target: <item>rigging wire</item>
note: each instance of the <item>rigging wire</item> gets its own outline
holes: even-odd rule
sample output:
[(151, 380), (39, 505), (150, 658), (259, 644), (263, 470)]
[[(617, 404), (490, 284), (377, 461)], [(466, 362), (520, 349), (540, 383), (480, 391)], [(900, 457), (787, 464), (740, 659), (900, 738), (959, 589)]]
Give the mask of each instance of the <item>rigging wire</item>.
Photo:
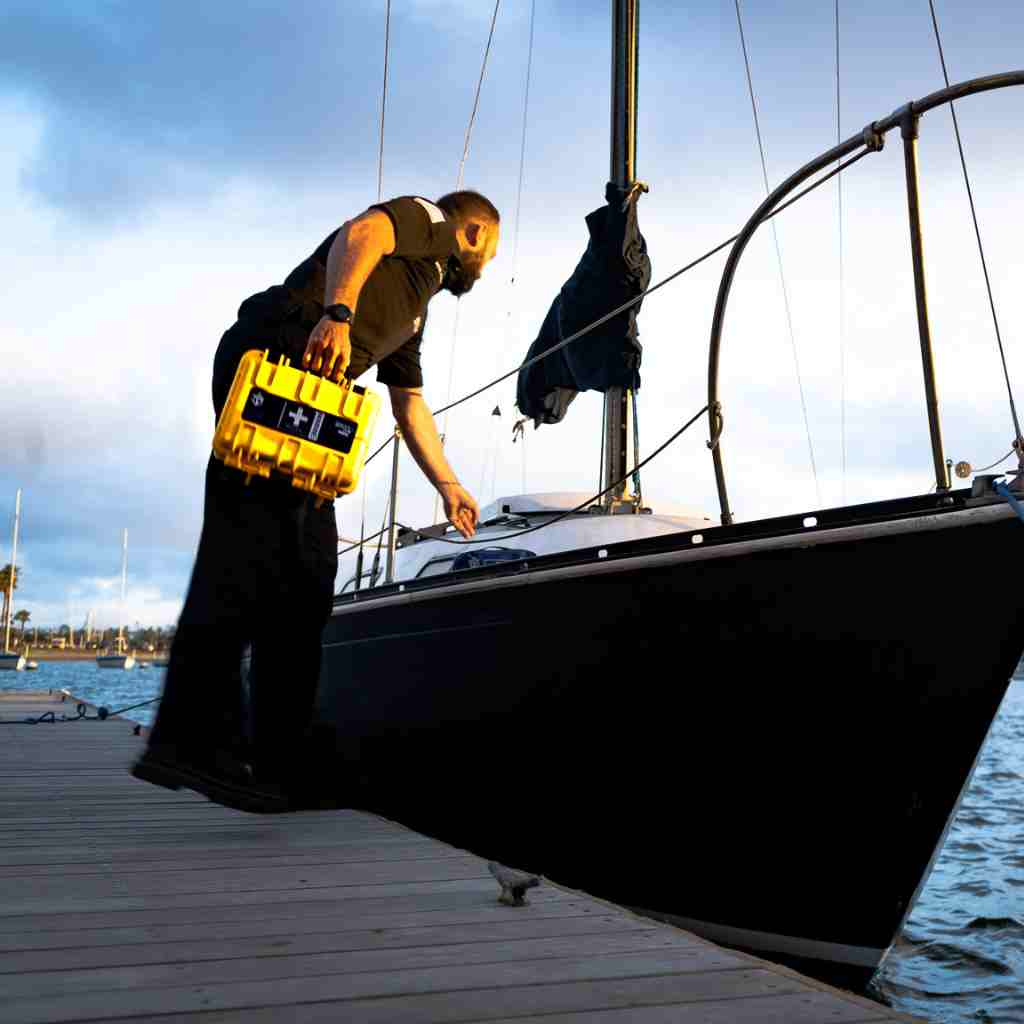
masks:
[[(385, 119), (389, 66), (390, 30), (391, 0), (386, 0), (384, 42), (384, 53), (380, 112), (377, 181), (377, 203), (382, 201), (383, 164), (385, 129)], [(367, 512), (368, 488), (364, 479), (361, 488), (361, 514), (360, 533), (361, 543), (365, 535)], [(360, 543), (355, 589), (359, 589), (361, 581), (363, 551)]]
[(471, 135), (476, 116), (484, 78), (501, 0), (496, 0), (489, 31), (471, 113), (465, 135), (464, 148), (460, 164), (457, 180), (457, 190), (461, 190), (463, 183), (464, 170), (469, 150)]
[(527, 493), (527, 470), (526, 437), (525, 428), (521, 432), (520, 439), (522, 443), (521, 462), (522, 484), (521, 493)]
[(990, 466), (982, 466), (981, 469), (973, 469), (970, 471), (976, 475), (979, 473), (986, 473), (991, 469), (995, 469), (995, 467), (1007, 461), (1012, 455), (1016, 455), (1017, 451), (1016, 447), (1013, 447), (1005, 456), (1000, 459), (996, 459)]
[(972, 469), (971, 472), (975, 475), (986, 472), (994, 468), (1004, 462), (1016, 453), (1017, 449), (1014, 446), (1010, 451), (990, 465), (976, 469)]
[[(384, 508), (382, 529), (374, 535), (377, 539), (377, 545), (371, 565), (370, 580), (370, 587), (375, 586), (380, 570), (381, 552), (384, 541), (384, 535), (389, 533), (392, 527), (392, 521), (394, 517), (394, 513), (391, 508), (392, 502), (392, 491), (390, 487)], [(396, 429), (392, 436), (392, 443), (399, 446), (399, 435)]]
[(534, 44), (534, 35), (536, 4), (536, 0), (532, 0), (529, 32), (528, 55), (524, 97), (518, 182), (516, 208), (513, 236), (512, 271), (511, 278), (514, 285), (516, 275), (523, 185), (528, 121), (528, 115)]
[[(450, 408), (468, 401), (508, 378), (552, 355), (643, 300), (647, 296), (662, 288), (733, 243), (740, 235), (735, 234), (655, 284), (639, 295), (628, 301), (536, 356), (524, 362), (514, 369), (451, 404)], [(837, 166), (768, 214), (765, 219), (771, 219), (871, 153), (870, 149), (864, 148), (858, 153)], [(589, 501), (566, 514), (570, 514), (583, 508), (626, 481), (631, 473), (640, 469), (649, 462), (680, 434), (692, 424), (692, 420), (622, 479), (603, 489)], [(367, 458), (365, 466), (384, 450), (391, 442), (390, 438)], [(339, 558), (356, 549), (359, 545), (353, 544), (339, 551)], [(380, 534), (375, 534), (365, 538), (364, 544), (376, 539)], [(706, 406), (697, 415), (695, 419), (708, 410)], [(434, 417), (448, 409), (434, 411)], [(423, 537), (422, 531), (412, 531)], [(525, 445), (525, 430), (522, 438)], [(408, 530), (404, 524), (397, 524)]]
[(339, 551), (339, 558), (366, 545), (388, 531), (389, 526), (385, 526), (382, 530), (377, 533), (362, 538), (359, 542), (355, 542), (344, 548)]
[[(841, 428), (842, 503), (846, 504), (847, 496), (846, 374), (845, 326), (844, 247), (844, 230), (842, 177), (839, 173), (837, 181), (838, 223), (838, 332), (839, 343), (841, 400), (840, 404)], [(835, 35), (836, 126), (836, 134), (837, 146), (842, 142), (841, 125), (840, 31), (840, 17), (839, 0), (835, 0), (834, 11)]]
[[(595, 504), (606, 494), (622, 484), (633, 475), (659, 455), (684, 433), (708, 411), (706, 405), (699, 411), (646, 458), (632, 467), (627, 474), (574, 508), (559, 514), (547, 522), (495, 538), (491, 537), (474, 540), (456, 541), (410, 528), (401, 523), (397, 524), (404, 530), (424, 539), (434, 540), (458, 546), (467, 546), (477, 543), (491, 543), (524, 535), (555, 524)], [(340, 557), (355, 549), (358, 545), (354, 544), (338, 553)], [(365, 540), (373, 540), (378, 534)], [(386, 532), (387, 527), (379, 533)]]
[[(446, 445), (448, 433), (449, 412), (452, 407), (451, 400), (453, 385), (458, 334), (459, 317), (461, 308), (461, 299), (457, 297), (453, 322), (449, 366), (449, 374), (446, 396), (446, 403), (440, 436), (442, 448)], [(440, 503), (440, 494), (438, 491), (435, 495), (433, 510), (433, 521), (438, 522)]]
[(559, 514), (547, 522), (496, 537), (481, 538), (477, 540), (450, 540), (444, 537), (425, 535), (419, 531), (413, 530), (408, 527), (402, 527), (421, 537), (425, 536), (429, 539), (457, 546), (468, 546), (478, 543), (493, 543), (525, 535), (555, 524), (579, 512), (598, 501), (606, 494), (624, 483), (675, 441), (707, 412), (708, 406), (707, 404), (645, 459), (637, 463), (620, 479), (572, 509)]
[[(634, 456), (639, 459), (640, 441), (638, 413), (638, 405), (636, 391), (631, 391), (632, 399)], [(632, 481), (637, 504), (641, 508), (643, 504), (641, 479), (638, 467), (632, 476)]]
[[(970, 180), (954, 102), (950, 100), (949, 108), (953, 125), (965, 184), (992, 317), (1007, 389), (1017, 448), (1024, 454), (1024, 441), (1014, 400), (1000, 327), (994, 301), (993, 293)], [(935, 8), (933, 0), (928, 0), (933, 28), (944, 79), (947, 89), (950, 84)]]
[[(476, 397), (505, 380), (551, 356), (620, 314), (707, 260), (733, 243), (740, 235), (735, 234), (650, 287), (639, 295), (627, 301), (558, 343), (520, 364), (515, 368), (446, 406), (433, 412), (434, 417)], [(766, 216), (764, 220), (770, 220), (837, 175), (870, 154), (872, 150), (864, 148), (857, 154), (836, 167), (783, 203)], [(390, 438), (368, 456), (365, 465), (369, 464), (390, 442)]]
[[(471, 138), (477, 112), (500, 4), (500, 0), (496, 0), (475, 92), (473, 104), (465, 133), (464, 146), (457, 177), (456, 190), (461, 190), (463, 186), (465, 165), (467, 160)], [(447, 399), (450, 403), (458, 333), (459, 312), (461, 307), (461, 300), (457, 298), (453, 328), (450, 355), (449, 386)], [(444, 410), (446, 414), (442, 426), (442, 447), (447, 440), (448, 412), (449, 406)], [(439, 514), (440, 495), (435, 495), (433, 518), (436, 522)]]
[(385, 117), (388, 79), (391, 5), (391, 0), (386, 0), (383, 73), (379, 136), (378, 165), (378, 181), (377, 196), (378, 202), (382, 201), (382, 185)]
[[(780, 244), (776, 227), (773, 222), (772, 230), (779, 271), (781, 287), (797, 378), (798, 387), (808, 443), (812, 471), (819, 506), (821, 503), (821, 495), (817, 472), (806, 404), (804, 393), (787, 286), (783, 268)], [(766, 195), (771, 193), (767, 172), (766, 161), (752, 76), (743, 26), (739, 0), (734, 0), (746, 73), (748, 88), (751, 101), (756, 135), (760, 156)]]
[[(534, 46), (536, 13), (536, 0), (531, 0), (527, 62), (524, 91), (518, 178), (513, 233), (511, 267), (508, 292), (510, 302), (506, 317), (505, 342), (511, 341), (512, 327), (512, 296), (516, 288), (518, 268), (518, 255), (523, 189), (525, 174), (525, 159), (528, 129), (528, 118)], [(495, 434), (493, 446), (494, 474), (495, 479), (500, 449), (501, 431)], [(500, 350), (495, 350), (494, 372), (498, 372), (498, 364), (502, 354)], [(511, 398), (511, 404), (515, 409), (515, 397)], [(525, 443), (522, 456), (525, 460)]]
[[(384, 44), (384, 54), (379, 135), (378, 162), (377, 202), (382, 202), (383, 163), (385, 128), (385, 119), (388, 79), (389, 63), (391, 0), (386, 0)], [(362, 509), (360, 529), (360, 539), (364, 539), (367, 513), (368, 488), (364, 480), (361, 497)], [(363, 551), (360, 544), (359, 560), (357, 566), (357, 576), (355, 588), (359, 589), (361, 582)]]

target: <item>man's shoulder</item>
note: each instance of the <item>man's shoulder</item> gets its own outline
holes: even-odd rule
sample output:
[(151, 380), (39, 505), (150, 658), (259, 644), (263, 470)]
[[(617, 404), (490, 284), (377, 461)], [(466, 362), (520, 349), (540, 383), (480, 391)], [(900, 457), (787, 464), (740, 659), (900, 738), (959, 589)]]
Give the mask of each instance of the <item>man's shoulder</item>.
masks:
[(395, 230), (396, 243), (393, 256), (409, 259), (445, 259), (453, 250), (455, 243), (455, 228), (443, 209), (435, 202), (418, 195), (407, 195), (393, 198), (375, 205), (372, 209), (378, 209), (389, 215)]
[(419, 195), (402, 195), (374, 204), (374, 208), (399, 207), (408, 212), (416, 211), (426, 215), (431, 224), (444, 223), (448, 219), (443, 209), (433, 201)]
[(431, 223), (443, 223), (448, 219), (442, 209), (434, 203), (420, 196), (410, 196), (409, 199), (423, 209), (426, 213)]

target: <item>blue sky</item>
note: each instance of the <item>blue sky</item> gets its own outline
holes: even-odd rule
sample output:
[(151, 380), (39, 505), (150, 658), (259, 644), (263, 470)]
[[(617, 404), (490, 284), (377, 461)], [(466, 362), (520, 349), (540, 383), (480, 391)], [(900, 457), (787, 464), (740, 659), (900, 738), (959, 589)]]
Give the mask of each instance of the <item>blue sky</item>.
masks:
[[(128, 620), (165, 625), (178, 614), (200, 529), (202, 472), (212, 430), (208, 368), (218, 339), (244, 297), (281, 280), (329, 231), (376, 199), (384, 4), (332, 2), (6, 2), (0, 21), (0, 218), (5, 227), (0, 263), (9, 298), (0, 317), (1, 503), (8, 524), (16, 487), (23, 487), (22, 584), (16, 602), (41, 623), (117, 622), (121, 528), (129, 528)], [(734, 508), (743, 519), (923, 491), (932, 483), (904, 217), (901, 146), (890, 144), (844, 176), (844, 316), (840, 325), (836, 188), (827, 186), (779, 219), (778, 228), (818, 477), (813, 478), (773, 244), (767, 231), (753, 241), (736, 281), (722, 360), (726, 463)], [(453, 299), (434, 302), (424, 359), (427, 398), (434, 407), (480, 383), (518, 364), (585, 242), (584, 215), (600, 203), (608, 170), (609, 6), (538, 0), (519, 241), (513, 249), (530, 8), (529, 0), (503, 0), (466, 169), (466, 183), (489, 194), (505, 214), (502, 252), (462, 308), (452, 370)], [(657, 280), (733, 233), (763, 193), (732, 0), (643, 1), (638, 172), (652, 187), (640, 210)], [(982, 466), (1007, 451), (1012, 432), (948, 114), (939, 110), (923, 121), (921, 155), (926, 241), (940, 395), (947, 454)], [(491, 12), (490, 0), (394, 0), (383, 192), (437, 195), (454, 186)], [(834, 3), (784, 0), (743, 7), (770, 178), (773, 183), (835, 140)], [(600, 396), (581, 395), (564, 422), (511, 443), (513, 380), (451, 414), (450, 460), (479, 499), (526, 490), (594, 490), (600, 449)], [(1023, 371), (1019, 241), (1024, 205), (1019, 184), (1024, 89), (966, 100), (959, 109), (1013, 380)], [(843, 135), (943, 84), (926, 5), (840, 0)], [(640, 411), (641, 451), (655, 447), (704, 403), (708, 333), (721, 256), (646, 301), (640, 321), (644, 358)], [(1024, 6), (1010, 0), (937, 3), (952, 79), (1017, 67), (1024, 42)], [(703, 428), (696, 428), (644, 473), (648, 501), (717, 507)], [(408, 459), (402, 467), (400, 519), (421, 526), (433, 518), (433, 494)], [(366, 474), (368, 523), (380, 523), (386, 480), (375, 464)], [(358, 533), (362, 501), (357, 495), (337, 503), (341, 532)], [(841, 337), (846, 368), (844, 413), (840, 397)], [(839, 436), (846, 415), (846, 473)], [(9, 560), (9, 524), (0, 559)]]

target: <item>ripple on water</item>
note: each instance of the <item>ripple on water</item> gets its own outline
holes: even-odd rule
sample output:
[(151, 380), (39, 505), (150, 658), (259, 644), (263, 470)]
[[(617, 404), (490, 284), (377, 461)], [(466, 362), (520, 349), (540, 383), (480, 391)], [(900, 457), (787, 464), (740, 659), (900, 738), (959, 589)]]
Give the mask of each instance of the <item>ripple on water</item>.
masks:
[(1024, 828), (1024, 681), (1013, 682), (979, 759), (978, 770), (928, 879), (898, 939), (872, 984), (871, 993), (898, 1010), (919, 1016), (933, 1024), (962, 1024), (987, 1020), (993, 1024), (1024, 1024)]
[(1001, 931), (1011, 931), (1020, 934), (1024, 934), (1024, 924), (1012, 917), (998, 917), (994, 918), (984, 917), (976, 917), (966, 925), (966, 929), (990, 931), (996, 930)]

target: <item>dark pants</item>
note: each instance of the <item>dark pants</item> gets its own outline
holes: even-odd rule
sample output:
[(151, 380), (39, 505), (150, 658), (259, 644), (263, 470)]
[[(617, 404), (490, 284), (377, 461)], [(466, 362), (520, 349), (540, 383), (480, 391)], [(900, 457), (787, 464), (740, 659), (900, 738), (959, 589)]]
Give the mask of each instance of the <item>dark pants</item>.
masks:
[[(330, 614), (337, 564), (337, 526), (331, 501), (316, 507), (314, 497), (293, 487), (284, 476), (246, 481), (244, 474), (210, 457), (206, 472), (203, 529), (189, 587), (170, 654), (162, 700), (150, 740), (154, 744), (172, 744), (199, 757), (213, 748), (231, 751), (254, 763), (265, 777), (285, 780), (300, 771), (320, 671), (322, 631)], [(219, 415), (242, 353), (250, 348), (270, 349), (272, 357), (282, 353), (276, 326), (257, 318), (243, 317), (223, 336), (214, 361), (213, 388), (215, 415)], [(251, 649), (247, 702), (243, 702), (241, 663), (246, 648)]]

